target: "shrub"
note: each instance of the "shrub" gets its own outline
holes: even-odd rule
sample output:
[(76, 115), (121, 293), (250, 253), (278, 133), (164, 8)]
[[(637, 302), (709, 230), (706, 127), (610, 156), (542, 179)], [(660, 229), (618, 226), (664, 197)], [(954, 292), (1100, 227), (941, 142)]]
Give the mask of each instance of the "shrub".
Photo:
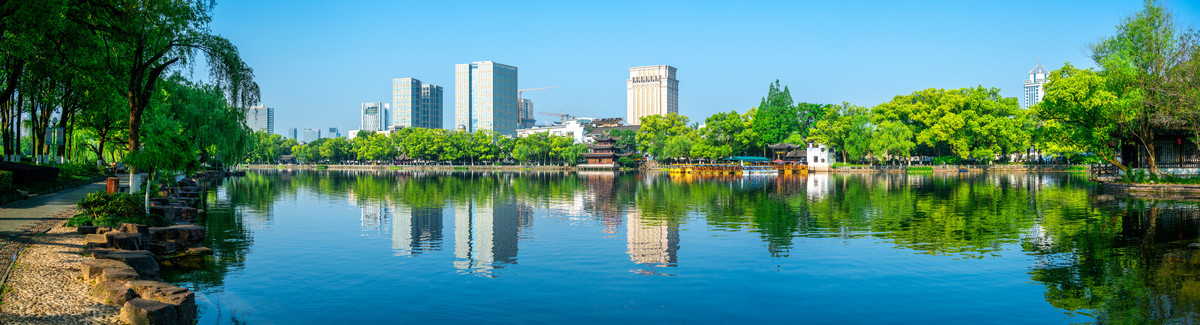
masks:
[(1065, 170), (1072, 171), (1085, 171), (1088, 169), (1084, 166), (1078, 165), (1073, 165), (1075, 166), (1070, 166)]
[(931, 166), (908, 166), (906, 170), (910, 172), (918, 172), (933, 171), (933, 167)]
[(12, 189), (12, 172), (6, 171), (0, 171), (0, 191), (3, 191)]
[(124, 223), (134, 223), (152, 226), (166, 226), (172, 222), (160, 216), (147, 216), (144, 212), (143, 202), (136, 196), (124, 193), (108, 194), (101, 192), (95, 192), (87, 195), (77, 203), (80, 213), (68, 220), (67, 226), (93, 225), (98, 226), (114, 227)]

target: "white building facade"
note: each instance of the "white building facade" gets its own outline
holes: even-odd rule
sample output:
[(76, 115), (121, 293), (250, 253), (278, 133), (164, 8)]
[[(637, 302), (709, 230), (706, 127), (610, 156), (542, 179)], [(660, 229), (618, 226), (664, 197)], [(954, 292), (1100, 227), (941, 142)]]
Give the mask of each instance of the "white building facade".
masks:
[(570, 137), (574, 139), (574, 143), (584, 143), (588, 139), (585, 135), (589, 132), (588, 127), (592, 122), (592, 118), (580, 118), (567, 121), (561, 124), (556, 124), (548, 126), (538, 126), (517, 130), (517, 137), (526, 137), (532, 134), (539, 133), (548, 133), (555, 136)]
[(252, 131), (256, 131), (270, 133), (274, 133), (274, 109), (269, 107), (261, 106), (253, 106), (246, 109), (245, 114), (246, 124)]
[(373, 103), (362, 103), (362, 115), (361, 130), (376, 131), (386, 130), (390, 124), (390, 104), (377, 102)]
[(665, 115), (671, 113), (678, 113), (678, 81), (676, 77), (676, 69), (668, 65), (634, 67), (629, 69), (630, 76), (627, 80), (627, 117), (625, 121), (631, 125), (640, 125), (640, 118), (651, 115)]
[(415, 78), (398, 78), (393, 80), (393, 100), (392, 107), (394, 115), (393, 121), (390, 125), (401, 127), (442, 128), (443, 104), (443, 91), (442, 87), (430, 84), (426, 84)]
[(1048, 78), (1049, 71), (1039, 62), (1029, 73), (1029, 77), (1024, 80), (1024, 97), (1022, 101), (1022, 108), (1029, 108), (1038, 103), (1044, 98), (1044, 86)]
[(488, 61), (465, 64), (456, 64), (455, 69), (455, 124), (452, 129), (473, 132), (480, 130), (490, 130), (503, 135), (514, 136), (519, 125), (518, 102), (518, 72), (516, 67)]

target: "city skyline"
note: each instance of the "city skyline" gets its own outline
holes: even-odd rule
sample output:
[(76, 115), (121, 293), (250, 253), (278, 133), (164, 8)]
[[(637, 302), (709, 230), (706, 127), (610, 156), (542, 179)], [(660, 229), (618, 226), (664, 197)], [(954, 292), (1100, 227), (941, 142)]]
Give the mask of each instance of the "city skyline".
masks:
[[(763, 2), (750, 6), (729, 3), (697, 2), (680, 11), (678, 2), (644, 4), (637, 12), (662, 10), (675, 13), (660, 19), (672, 28), (642, 35), (638, 17), (623, 14), (638, 6), (631, 2), (499, 7), (487, 10), (480, 6), (447, 6), (434, 3), (404, 4), (381, 2), (283, 4), (271, 1), (218, 3), (214, 11), (213, 30), (239, 44), (239, 51), (253, 67), (262, 89), (262, 104), (278, 109), (276, 123), (281, 127), (336, 127), (353, 130), (360, 121), (355, 112), (361, 102), (390, 102), (390, 79), (403, 76), (419, 76), (423, 82), (440, 85), (453, 84), (453, 64), (489, 59), (522, 68), (520, 83), (529, 87), (562, 86), (554, 91), (525, 93), (540, 110), (572, 114), (621, 117), (625, 109), (624, 81), (629, 67), (666, 63), (686, 72), (686, 86), (680, 90), (679, 111), (695, 121), (717, 112), (744, 111), (757, 104), (775, 78), (789, 86), (796, 101), (836, 104), (844, 101), (869, 107), (924, 88), (998, 87), (1004, 97), (1023, 98), (1019, 81), (1038, 60), (1051, 71), (1069, 61), (1078, 68), (1095, 66), (1086, 53), (1088, 45), (1109, 34), (1119, 21), (1142, 7), (1142, 1), (965, 3), (948, 1), (916, 5), (905, 3), (815, 3)], [(396, 10), (421, 12), (412, 23), (438, 31), (439, 37), (422, 38), (420, 51), (405, 50), (408, 44), (361, 16), (383, 16)], [(1200, 20), (1200, 2), (1163, 1), (1183, 26)], [(471, 32), (493, 25), (498, 32), (522, 34), (518, 41)], [(365, 43), (386, 43), (381, 51), (353, 51)], [(454, 115), (445, 112), (442, 123), (449, 130)], [(553, 30), (538, 29), (545, 24), (564, 26)], [(281, 51), (292, 53), (284, 58), (274, 55)], [(531, 19), (506, 19), (518, 14)], [(671, 31), (689, 30), (694, 32), (682, 35)], [(709, 24), (716, 19), (730, 24)], [(454, 105), (447, 97), (442, 105)]]

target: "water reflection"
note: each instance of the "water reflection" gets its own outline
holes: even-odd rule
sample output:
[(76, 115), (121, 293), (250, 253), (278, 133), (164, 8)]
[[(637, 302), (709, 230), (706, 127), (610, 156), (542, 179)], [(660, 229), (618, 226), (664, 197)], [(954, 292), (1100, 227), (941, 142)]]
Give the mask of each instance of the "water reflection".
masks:
[(759, 246), (738, 249), (737, 256), (779, 260), (805, 258), (796, 247), (817, 242), (871, 239), (904, 255), (915, 253), (941, 261), (984, 260), (1008, 256), (1033, 256), (1026, 277), (1044, 289), (1046, 303), (1072, 315), (1090, 316), (1101, 322), (1187, 322), (1200, 317), (1200, 255), (1187, 245), (1200, 238), (1200, 210), (1195, 203), (1136, 199), (1108, 193), (1075, 174), (825, 174), (757, 179), (668, 177), (664, 174), (597, 173), (489, 173), (455, 174), (394, 171), (385, 172), (267, 171), (229, 180), (209, 196), (209, 214), (199, 221), (211, 229), (206, 244), (217, 252), (216, 264), (206, 270), (168, 275), (168, 279), (202, 288), (220, 288), (228, 273), (242, 269), (257, 230), (271, 227), (278, 206), (298, 206), (325, 201), (357, 207), (361, 235), (390, 242), (391, 253), (411, 261), (432, 261), (448, 270), (473, 276), (502, 277), (521, 270), (505, 269), (530, 254), (537, 222), (564, 222), (572, 225), (570, 239), (580, 241), (607, 240), (606, 252), (568, 251), (581, 257), (618, 256), (621, 270), (632, 270), (640, 274), (695, 274), (705, 267), (679, 253), (715, 236), (747, 238)]

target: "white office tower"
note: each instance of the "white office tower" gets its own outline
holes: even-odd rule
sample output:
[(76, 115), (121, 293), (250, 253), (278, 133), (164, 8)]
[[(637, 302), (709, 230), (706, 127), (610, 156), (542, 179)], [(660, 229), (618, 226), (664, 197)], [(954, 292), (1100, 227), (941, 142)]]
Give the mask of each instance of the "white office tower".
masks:
[(274, 132), (274, 109), (269, 107), (261, 106), (254, 106), (246, 108), (245, 115), (246, 123), (247, 127), (253, 131), (272, 133)]
[(627, 115), (626, 122), (630, 125), (640, 125), (640, 118), (651, 115), (665, 115), (669, 113), (678, 113), (678, 82), (675, 68), (667, 65), (635, 67), (629, 69), (630, 76), (627, 80)]
[(393, 108), (394, 117), (392, 125), (399, 127), (442, 128), (443, 96), (443, 90), (441, 86), (426, 84), (415, 78), (398, 78), (393, 80)]
[(1022, 108), (1028, 108), (1040, 102), (1044, 96), (1044, 86), (1048, 78), (1049, 71), (1039, 62), (1029, 73), (1029, 77), (1024, 80), (1024, 97), (1022, 103)]
[(455, 124), (452, 129), (473, 132), (480, 130), (490, 130), (503, 135), (515, 136), (519, 121), (517, 93), (518, 87), (516, 67), (488, 61), (455, 65)]
[(370, 131), (385, 131), (390, 124), (390, 104), (377, 102), (373, 103), (362, 103), (362, 119), (361, 130)]

